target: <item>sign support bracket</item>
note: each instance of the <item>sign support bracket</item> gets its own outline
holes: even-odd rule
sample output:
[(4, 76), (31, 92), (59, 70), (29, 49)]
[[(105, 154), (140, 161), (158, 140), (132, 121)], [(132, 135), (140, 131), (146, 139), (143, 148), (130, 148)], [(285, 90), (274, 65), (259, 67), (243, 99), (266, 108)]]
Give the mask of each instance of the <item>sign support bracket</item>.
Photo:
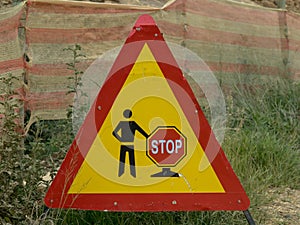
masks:
[(256, 225), (254, 220), (252, 216), (251, 215), (250, 211), (248, 210), (247, 210), (243, 211), (243, 212), (247, 220), (249, 225)]

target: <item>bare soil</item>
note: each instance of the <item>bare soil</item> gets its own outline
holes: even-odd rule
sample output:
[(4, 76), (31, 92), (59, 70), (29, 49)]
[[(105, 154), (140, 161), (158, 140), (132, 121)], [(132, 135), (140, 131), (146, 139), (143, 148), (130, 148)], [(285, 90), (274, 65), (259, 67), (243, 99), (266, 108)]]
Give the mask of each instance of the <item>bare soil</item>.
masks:
[[(251, 1), (256, 3), (265, 7), (276, 8), (280, 8), (280, 1), (282, 0), (251, 0)], [(300, 13), (300, 1), (298, 0), (286, 0), (286, 9), (292, 11)]]
[(268, 189), (267, 195), (271, 200), (269, 204), (260, 208), (266, 212), (267, 216), (265, 225), (295, 225), (300, 223), (300, 190), (295, 190), (288, 188), (282, 189), (278, 188)]
[[(99, 1), (112, 2), (116, 2), (128, 4), (132, 4), (147, 5), (159, 7), (164, 5), (169, 0), (98, 0)], [(284, 0), (234, 0), (232, 1), (236, 1), (248, 3), (252, 3), (260, 5), (265, 7), (274, 8), (280, 8), (280, 2)], [(286, 9), (290, 11), (294, 11), (295, 12), (300, 13), (300, 0), (285, 0), (286, 2)], [(93, 0), (96, 1), (98, 1), (97, 0)]]
[[(117, 3), (128, 4), (143, 5), (147, 5), (156, 7), (160, 7), (164, 5), (169, 0), (89, 0), (92, 2), (108, 2)], [(235, 1), (250, 3), (254, 3), (265, 7), (274, 8), (280, 8), (280, 2), (284, 0), (232, 0)], [(300, 0), (285, 0), (286, 1), (286, 9), (290, 11), (294, 11), (295, 12), (300, 13)], [(3, 8), (22, 1), (23, 0), (0, 0), (0, 8)], [(81, 1), (86, 1), (84, 0), (78, 0)]]

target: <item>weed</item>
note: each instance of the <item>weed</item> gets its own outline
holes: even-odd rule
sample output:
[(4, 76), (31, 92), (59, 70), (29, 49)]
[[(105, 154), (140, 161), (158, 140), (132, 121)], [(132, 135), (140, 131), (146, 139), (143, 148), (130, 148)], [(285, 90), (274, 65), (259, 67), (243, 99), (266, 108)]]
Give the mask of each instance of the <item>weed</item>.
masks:
[(20, 112), (21, 102), (18, 94), (15, 90), (14, 84), (19, 80), (11, 74), (4, 74), (0, 79), (0, 116), (1, 114), (0, 123), (0, 203), (0, 222), (14, 223), (23, 219), (26, 214), (26, 207), (32, 196), (24, 195), (24, 191), (30, 182), (27, 178), (31, 175), (28, 169), (28, 160), (24, 153), (23, 138), (21, 130), (21, 119)]
[[(85, 94), (81, 92), (80, 86), (81, 87), (83, 86), (82, 82), (81, 77), (83, 73), (78, 67), (78, 63), (79, 63), (81, 59), (86, 57), (85, 55), (81, 53), (81, 46), (77, 44), (76, 43), (74, 47), (69, 47), (62, 50), (71, 52), (72, 57), (72, 61), (68, 63), (66, 63), (67, 67), (67, 69), (71, 70), (73, 72), (72, 76), (67, 77), (71, 82), (71, 84), (67, 86), (68, 90), (66, 94), (68, 95), (70, 94), (74, 94), (74, 101), (75, 101), (81, 96)], [(70, 118), (72, 117), (73, 105), (70, 105), (67, 111), (67, 117)]]

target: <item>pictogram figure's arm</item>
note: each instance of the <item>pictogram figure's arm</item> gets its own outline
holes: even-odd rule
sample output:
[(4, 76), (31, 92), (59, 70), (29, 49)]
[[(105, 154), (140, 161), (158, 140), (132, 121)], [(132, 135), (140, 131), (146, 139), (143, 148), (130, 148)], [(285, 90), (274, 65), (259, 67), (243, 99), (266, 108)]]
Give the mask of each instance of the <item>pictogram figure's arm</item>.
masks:
[(122, 137), (117, 133), (121, 130), (121, 124), (120, 122), (112, 133), (114, 137), (115, 137), (120, 141), (122, 141)]
[(145, 138), (148, 138), (150, 136), (135, 122), (133, 122), (133, 125), (134, 129), (141, 133)]

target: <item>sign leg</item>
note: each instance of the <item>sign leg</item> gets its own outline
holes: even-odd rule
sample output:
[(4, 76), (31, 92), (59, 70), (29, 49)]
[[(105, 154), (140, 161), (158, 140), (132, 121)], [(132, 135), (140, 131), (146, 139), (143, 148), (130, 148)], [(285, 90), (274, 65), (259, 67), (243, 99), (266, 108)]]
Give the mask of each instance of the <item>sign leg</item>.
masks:
[(256, 225), (254, 219), (252, 217), (250, 212), (248, 211), (250, 210), (247, 210), (243, 211), (243, 212), (249, 224), (250, 225)]

